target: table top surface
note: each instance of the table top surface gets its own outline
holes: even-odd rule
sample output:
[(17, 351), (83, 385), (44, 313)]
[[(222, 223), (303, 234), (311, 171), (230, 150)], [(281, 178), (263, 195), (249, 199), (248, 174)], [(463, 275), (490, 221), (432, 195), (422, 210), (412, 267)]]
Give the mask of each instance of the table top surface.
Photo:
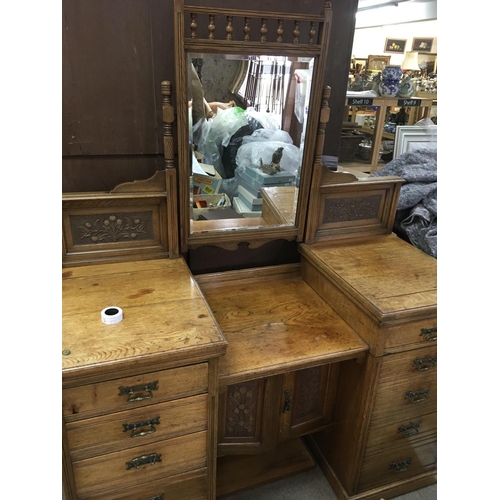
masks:
[[(126, 362), (147, 366), (169, 361), (202, 356), (204, 351), (210, 356), (223, 354), (227, 344), (186, 264), (183, 259), (157, 259), (151, 260), (64, 268), (62, 274), (62, 357), (63, 377), (97, 366), (115, 368)], [(101, 310), (115, 305), (123, 310), (123, 320), (115, 324), (105, 324), (101, 318)]]

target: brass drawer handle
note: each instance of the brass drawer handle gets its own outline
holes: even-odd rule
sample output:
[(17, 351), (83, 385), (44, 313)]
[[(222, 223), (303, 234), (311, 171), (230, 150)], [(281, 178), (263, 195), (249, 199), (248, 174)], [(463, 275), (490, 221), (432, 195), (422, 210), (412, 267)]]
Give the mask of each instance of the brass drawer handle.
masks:
[(153, 497), (151, 497), (147, 499), (144, 500), (164, 500), (164, 496), (163, 493), (160, 494)]
[(417, 391), (408, 391), (406, 394), (405, 399), (409, 399), (411, 404), (412, 403), (418, 403), (426, 400), (428, 395), (429, 390), (428, 388)]
[(430, 357), (419, 359), (415, 359), (413, 362), (413, 368), (419, 371), (425, 371), (435, 367), (436, 366), (437, 356), (432, 356), (434, 357)]
[[(130, 437), (138, 437), (147, 435), (156, 432), (155, 425), (160, 425), (160, 416), (155, 417), (155, 418), (143, 421), (132, 423), (127, 423), (123, 424), (124, 432), (131, 431)], [(148, 430), (139, 430), (144, 427), (149, 427)]]
[(153, 465), (158, 462), (162, 462), (161, 454), (152, 453), (154, 454), (144, 455), (133, 459), (129, 462), (126, 462), (126, 470), (134, 469), (138, 469), (142, 465)]
[[(158, 381), (155, 381), (148, 384), (129, 387), (119, 386), (119, 396), (127, 396), (126, 402), (135, 402), (150, 399), (153, 397), (152, 390), (158, 390)], [(136, 395), (135, 393), (140, 393)]]
[(287, 413), (291, 411), (291, 402), (290, 398), (291, 394), (291, 390), (286, 390), (284, 391), (285, 399), (285, 403), (283, 411), (283, 413)]
[(424, 336), (426, 341), (437, 341), (437, 327), (433, 327), (435, 328), (423, 328), (422, 327), (420, 336)]
[(401, 461), (395, 462), (390, 463), (389, 468), (396, 473), (399, 473), (408, 470), (411, 462), (411, 458), (407, 458), (407, 459)]
[(409, 426), (402, 426), (398, 428), (398, 433), (404, 433), (403, 438), (409, 437), (415, 435), (419, 433), (420, 421), (416, 423), (408, 425)]

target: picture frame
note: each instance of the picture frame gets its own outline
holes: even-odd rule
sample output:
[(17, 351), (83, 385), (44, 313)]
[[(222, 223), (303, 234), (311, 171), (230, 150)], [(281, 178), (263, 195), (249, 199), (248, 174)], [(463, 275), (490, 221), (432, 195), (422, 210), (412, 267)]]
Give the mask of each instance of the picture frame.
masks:
[(389, 53), (404, 53), (406, 45), (407, 39), (386, 38), (384, 52)]
[(437, 126), (429, 127), (425, 127), (417, 125), (406, 125), (402, 126), (397, 126), (395, 134), (394, 143), (393, 159), (396, 159), (404, 153), (425, 147), (434, 148), (437, 146)]
[(379, 55), (369, 55), (367, 63), (367, 70), (382, 71), (386, 66), (390, 64), (391, 56)]
[(367, 70), (367, 63), (368, 59), (366, 58), (353, 58), (351, 62), (352, 66), (351, 70), (355, 73), (361, 73)]
[(420, 37), (418, 38), (414, 38), (413, 41), (412, 47), (412, 51), (423, 52), (432, 52), (432, 48), (434, 43), (434, 38), (430, 38)]

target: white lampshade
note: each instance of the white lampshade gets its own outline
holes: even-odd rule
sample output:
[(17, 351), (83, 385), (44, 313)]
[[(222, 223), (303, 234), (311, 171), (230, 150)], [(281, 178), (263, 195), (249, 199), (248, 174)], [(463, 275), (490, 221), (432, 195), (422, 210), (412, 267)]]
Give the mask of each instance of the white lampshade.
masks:
[(413, 52), (406, 52), (404, 60), (401, 66), (402, 70), (408, 70), (419, 71), (420, 69), (418, 62), (418, 52), (411, 51)]

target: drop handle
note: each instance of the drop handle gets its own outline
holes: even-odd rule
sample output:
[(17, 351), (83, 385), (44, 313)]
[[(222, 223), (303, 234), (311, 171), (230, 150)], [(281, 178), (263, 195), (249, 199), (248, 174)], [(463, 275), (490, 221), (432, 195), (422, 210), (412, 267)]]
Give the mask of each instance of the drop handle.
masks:
[(411, 462), (411, 458), (409, 458), (404, 460), (390, 463), (389, 466), (390, 469), (395, 472), (398, 473), (408, 470)]
[(126, 470), (134, 469), (138, 469), (141, 465), (153, 465), (158, 462), (162, 462), (161, 454), (152, 453), (154, 454), (145, 455), (137, 457), (126, 463)]
[(420, 336), (424, 337), (426, 341), (437, 341), (437, 327), (433, 327), (435, 328), (422, 328), (421, 331)]
[(398, 428), (398, 433), (403, 433), (402, 436), (404, 438), (413, 436), (419, 433), (419, 428), (421, 423), (420, 421), (413, 424), (410, 424), (406, 426), (402, 426)]
[(418, 371), (426, 371), (436, 366), (437, 358), (437, 356), (432, 356), (434, 357), (430, 357), (419, 359), (415, 359), (413, 362), (413, 368)]
[(291, 390), (285, 390), (284, 392), (285, 398), (285, 402), (283, 410), (283, 413), (289, 413), (291, 410)]
[(128, 387), (122, 386), (119, 387), (119, 396), (126, 396), (126, 402), (136, 402), (145, 400), (152, 399), (153, 395), (152, 391), (158, 390), (158, 381), (155, 381), (148, 384)]
[(427, 400), (429, 389), (430, 388), (426, 388), (421, 390), (415, 391), (408, 391), (405, 396), (405, 399), (408, 399), (410, 403), (418, 403)]
[(158, 416), (148, 420), (132, 423), (128, 423), (122, 424), (124, 429), (122, 430), (125, 432), (131, 431), (130, 437), (139, 437), (154, 433), (156, 430), (155, 425), (160, 425), (160, 417)]
[(150, 497), (144, 500), (164, 500), (164, 496), (162, 492), (161, 494), (153, 496), (154, 497)]

